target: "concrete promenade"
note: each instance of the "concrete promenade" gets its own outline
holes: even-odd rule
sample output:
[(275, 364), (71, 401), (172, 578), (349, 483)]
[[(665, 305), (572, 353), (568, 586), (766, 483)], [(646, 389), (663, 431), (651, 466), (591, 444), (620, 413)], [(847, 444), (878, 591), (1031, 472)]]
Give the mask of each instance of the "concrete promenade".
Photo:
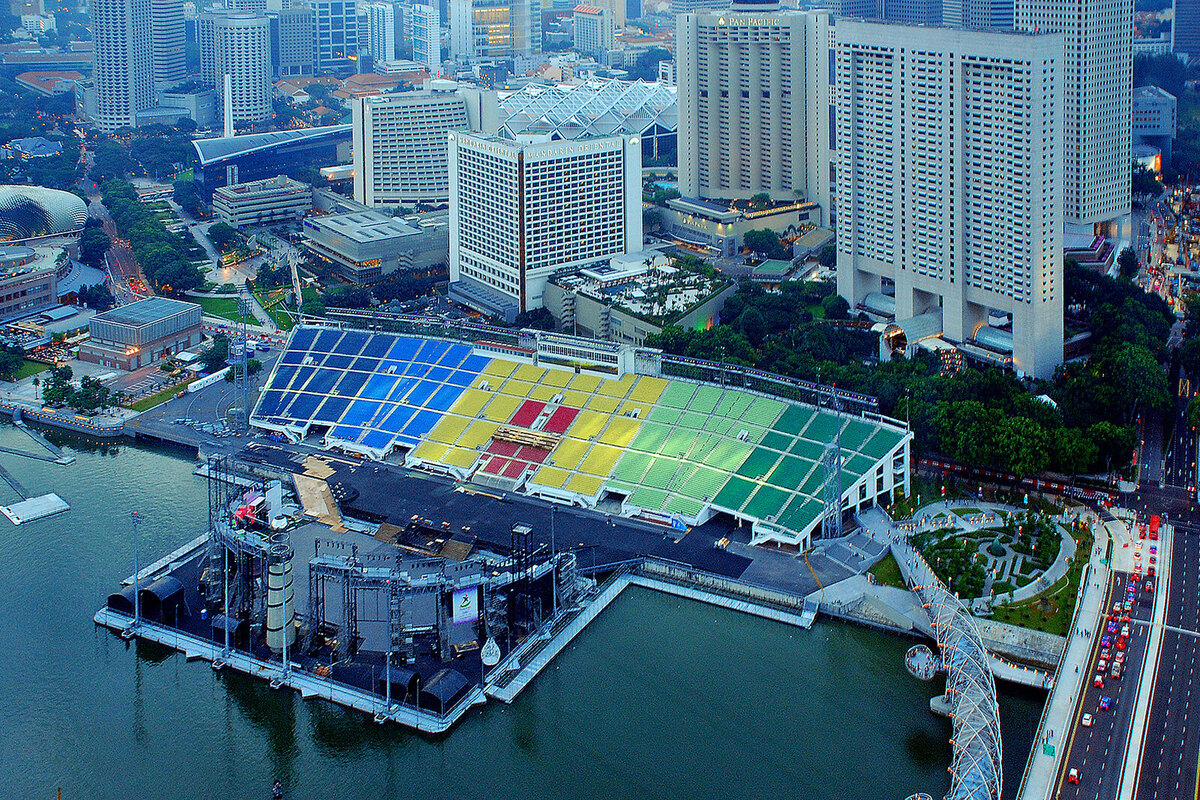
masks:
[(1033, 750), (1030, 756), (1018, 795), (1018, 800), (1047, 800), (1055, 789), (1065, 742), (1079, 697), (1089, 673), (1078, 666), (1087, 663), (1094, 638), (1105, 612), (1103, 604), (1111, 573), (1108, 565), (1103, 562), (1110, 541), (1107, 525), (1101, 525), (1095, 515), (1089, 514), (1087, 518), (1091, 524), (1095, 539), (1080, 598), (1054, 685), (1043, 712)]

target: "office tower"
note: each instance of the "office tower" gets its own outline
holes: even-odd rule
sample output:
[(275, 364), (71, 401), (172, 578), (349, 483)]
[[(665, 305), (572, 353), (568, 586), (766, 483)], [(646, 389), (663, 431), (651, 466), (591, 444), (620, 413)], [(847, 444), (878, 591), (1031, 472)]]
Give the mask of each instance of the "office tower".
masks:
[(355, 0), (310, 0), (310, 6), (314, 11), (314, 68), (320, 72), (348, 71), (354, 68), (358, 36)]
[(138, 114), (152, 108), (155, 102), (151, 43), (151, 0), (94, 0), (91, 7), (94, 57), (94, 76), (97, 98), (95, 122), (102, 131), (110, 132), (123, 127), (137, 127)]
[[(1049, 379), (1063, 356), (1063, 315), (1061, 161), (1063, 149), (1061, 91), (1063, 37), (892, 25), (840, 20), (836, 26), (836, 122), (838, 233), (838, 292), (855, 308), (893, 286), (896, 322), (931, 313), (946, 338), (959, 343), (982, 342), (979, 352), (1011, 352), (1013, 366), (1022, 374)], [(989, 326), (991, 310), (1012, 315), (1012, 333)]]
[(611, 14), (615, 30), (619, 32), (623, 29), (626, 23), (627, 12), (626, 7), (626, 0), (593, 0), (585, 4), (590, 6), (608, 10)]
[(168, 88), (185, 82), (188, 77), (186, 65), (184, 13), (182, 0), (151, 0), (151, 48), (154, 82), (157, 88)]
[(409, 37), (412, 43), (412, 59), (430, 70), (433, 75), (439, 74), (441, 69), (441, 46), (440, 13), (437, 5), (418, 4), (412, 5), (409, 19), (410, 25)]
[(731, 7), (731, 0), (671, 0), (670, 9), (672, 15), (678, 16), (682, 14), (725, 11)]
[(253, 14), (260, 15), (265, 14), (268, 9), (268, 4), (267, 0), (227, 0), (227, 8), (231, 10), (244, 11)]
[(274, 78), (309, 75), (313, 74), (313, 10), (307, 7), (293, 7), (266, 13), (270, 26), (271, 46), (271, 60)]
[(676, 52), (679, 119), (679, 186), (683, 196), (713, 199), (745, 199), (764, 192), (779, 200), (811, 199), (829, 213), (829, 151), (830, 147), (829, 74), (830, 16), (825, 12), (802, 12), (745, 4), (723, 13), (685, 14), (678, 19)]
[(461, 58), (498, 59), (530, 55), (541, 52), (541, 0), (450, 0), (450, 50), (452, 56)]
[(452, 296), (469, 298), (481, 295), (515, 305), (520, 312), (540, 308), (546, 279), (560, 270), (589, 266), (642, 248), (641, 145), (636, 136), (617, 136), (567, 141), (520, 141), (456, 133), (449, 134), (450, 188), (450, 276)]
[(231, 80), (230, 98), (232, 105), (232, 118), (235, 123), (261, 122), (269, 118), (271, 113), (271, 25), (268, 18), (247, 12), (229, 11), (201, 14), (200, 34), (202, 80), (216, 87), (224, 100), (224, 76), (228, 74)]
[(609, 52), (615, 48), (615, 34), (612, 13), (609, 9), (586, 5), (575, 7), (573, 16), (574, 34), (574, 49), (577, 53), (590, 56), (604, 63)]
[(419, 201), (444, 202), (449, 199), (449, 175), (447, 133), (471, 130), (467, 101), (461, 92), (450, 91), (405, 92), (358, 98), (353, 108), (354, 199), (369, 206), (411, 204)]
[[(943, 0), (883, 0), (883, 19), (889, 22), (910, 25), (924, 25), (937, 26), (942, 24), (943, 16)], [(1011, 0), (1009, 0), (1010, 16), (1011, 18)]]
[[(366, 23), (365, 38), (366, 46), (375, 61), (379, 62), (395, 60), (398, 56), (396, 33), (396, 9), (392, 2), (373, 2), (366, 5), (364, 18)], [(364, 32), (360, 30), (360, 35)]]
[(1172, 27), (1172, 41), (1171, 48), (1172, 52), (1189, 56), (1200, 56), (1200, 0), (1175, 0)]
[(1014, 25), (1014, 0), (942, 0), (942, 24), (950, 27), (1011, 29)]
[(1091, 230), (1115, 236), (1128, 220), (1131, 211), (1132, 107), (1132, 0), (1016, 0), (1016, 26), (1019, 30), (1062, 33), (1065, 45), (1063, 72), (1064, 141), (1068, 143), (1064, 160), (1064, 214), (1067, 224), (1077, 230)]

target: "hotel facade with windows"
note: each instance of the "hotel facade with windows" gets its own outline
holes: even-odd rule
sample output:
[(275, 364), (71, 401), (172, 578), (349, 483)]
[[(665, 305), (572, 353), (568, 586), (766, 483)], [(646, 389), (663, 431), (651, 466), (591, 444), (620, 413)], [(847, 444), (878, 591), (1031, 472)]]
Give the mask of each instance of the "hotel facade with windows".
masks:
[[(1063, 126), (1062, 97), (1063, 36), (903, 26), (841, 20), (836, 24), (836, 104), (838, 291), (854, 307), (893, 292), (896, 322), (929, 314), (946, 339), (960, 344), (1008, 342), (1012, 366), (1021, 374), (1049, 379), (1063, 356), (1062, 199)], [(1011, 315), (1011, 330), (993, 325), (998, 315)]]
[(553, 142), (544, 137), (511, 140), (454, 133), (449, 135), (450, 193), (450, 266), (451, 296), (487, 313), (508, 316), (542, 307), (545, 283), (554, 274), (605, 261), (614, 256), (642, 249), (641, 145), (639, 136), (615, 136)]

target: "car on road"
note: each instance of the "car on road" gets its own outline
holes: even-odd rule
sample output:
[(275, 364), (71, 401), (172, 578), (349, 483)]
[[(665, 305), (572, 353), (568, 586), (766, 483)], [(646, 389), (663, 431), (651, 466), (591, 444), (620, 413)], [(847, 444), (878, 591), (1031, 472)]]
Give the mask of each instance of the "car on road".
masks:
[(1111, 659), (1111, 652), (1110, 648), (1106, 647), (1101, 650), (1100, 657), (1101, 659), (1106, 661)]
[(1106, 632), (1109, 634), (1116, 634), (1118, 627), (1118, 622), (1115, 620), (1110, 620), (1106, 628)]
[(1067, 778), (1068, 783), (1078, 785), (1080, 782), (1080, 776), (1077, 768), (1070, 768)]
[(1122, 662), (1117, 662), (1112, 665), (1111, 675), (1110, 675), (1112, 679), (1120, 679), (1123, 667), (1122, 666)]
[(1152, 580), (1147, 580), (1144, 585), (1144, 589), (1146, 593), (1152, 593), (1154, 584)]
[(1121, 630), (1121, 638), (1128, 638), (1131, 634), (1131, 628), (1129, 624), (1125, 624)]
[(1099, 701), (1099, 710), (1109, 710), (1111, 706), (1112, 700), (1110, 696), (1102, 696)]
[(1124, 650), (1127, 644), (1127, 640), (1124, 638), (1118, 638), (1116, 644), (1117, 650)]
[(1156, 575), (1156, 568), (1152, 566), (1148, 569), (1147, 574), (1147, 578), (1154, 578)]
[(1094, 688), (1103, 688), (1104, 685), (1103, 676), (1099, 674), (1097, 674), (1094, 679), (1093, 684)]
[(1101, 639), (1101, 646), (1106, 648), (1112, 646), (1112, 637), (1106, 633)]
[(1097, 669), (1099, 673), (1104, 674), (1107, 670), (1108, 666), (1108, 662), (1104, 659), (1100, 659), (1097, 663)]
[(1127, 600), (1124, 604), (1124, 610), (1127, 612), (1132, 611), (1132, 600)]
[(1089, 713), (1085, 713), (1082, 718), (1082, 723), (1081, 723), (1083, 727), (1091, 727), (1093, 723), (1093, 716)]

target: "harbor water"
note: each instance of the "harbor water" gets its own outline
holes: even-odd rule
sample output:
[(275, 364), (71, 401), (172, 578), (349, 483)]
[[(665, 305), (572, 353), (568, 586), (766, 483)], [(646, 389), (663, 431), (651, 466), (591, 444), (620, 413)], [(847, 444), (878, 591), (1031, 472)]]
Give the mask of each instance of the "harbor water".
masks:
[[(272, 779), (283, 781), (289, 798), (586, 798), (739, 797), (900, 799), (919, 789), (940, 797), (948, 786), (950, 722), (931, 714), (927, 704), (942, 682), (922, 683), (909, 676), (902, 662), (910, 640), (840, 623), (819, 621), (810, 632), (642, 589), (626, 591), (510, 706), (494, 703), (472, 710), (448, 737), (434, 738), (373, 723), (366, 715), (271, 689), (259, 680), (214, 671), (160, 646), (127, 642), (92, 623), (92, 616), (119, 580), (134, 571), (130, 513), (139, 511), (139, 553), (144, 566), (199, 534), (206, 527), (206, 489), (189, 458), (178, 451), (47, 434), (78, 460), (67, 467), (0, 454), (3, 464), (33, 493), (55, 491), (72, 506), (68, 513), (16, 527), (0, 519), (0, 612), (0, 692), (8, 705), (0, 719), (0, 793), (7, 797), (76, 799), (267, 798)], [(1006, 796), (1015, 794), (1043, 701), (1042, 694), (1002, 687)], [(36, 452), (28, 439), (8, 424), (0, 426), (0, 445)], [(0, 486), (0, 503), (17, 499), (7, 486)]]

